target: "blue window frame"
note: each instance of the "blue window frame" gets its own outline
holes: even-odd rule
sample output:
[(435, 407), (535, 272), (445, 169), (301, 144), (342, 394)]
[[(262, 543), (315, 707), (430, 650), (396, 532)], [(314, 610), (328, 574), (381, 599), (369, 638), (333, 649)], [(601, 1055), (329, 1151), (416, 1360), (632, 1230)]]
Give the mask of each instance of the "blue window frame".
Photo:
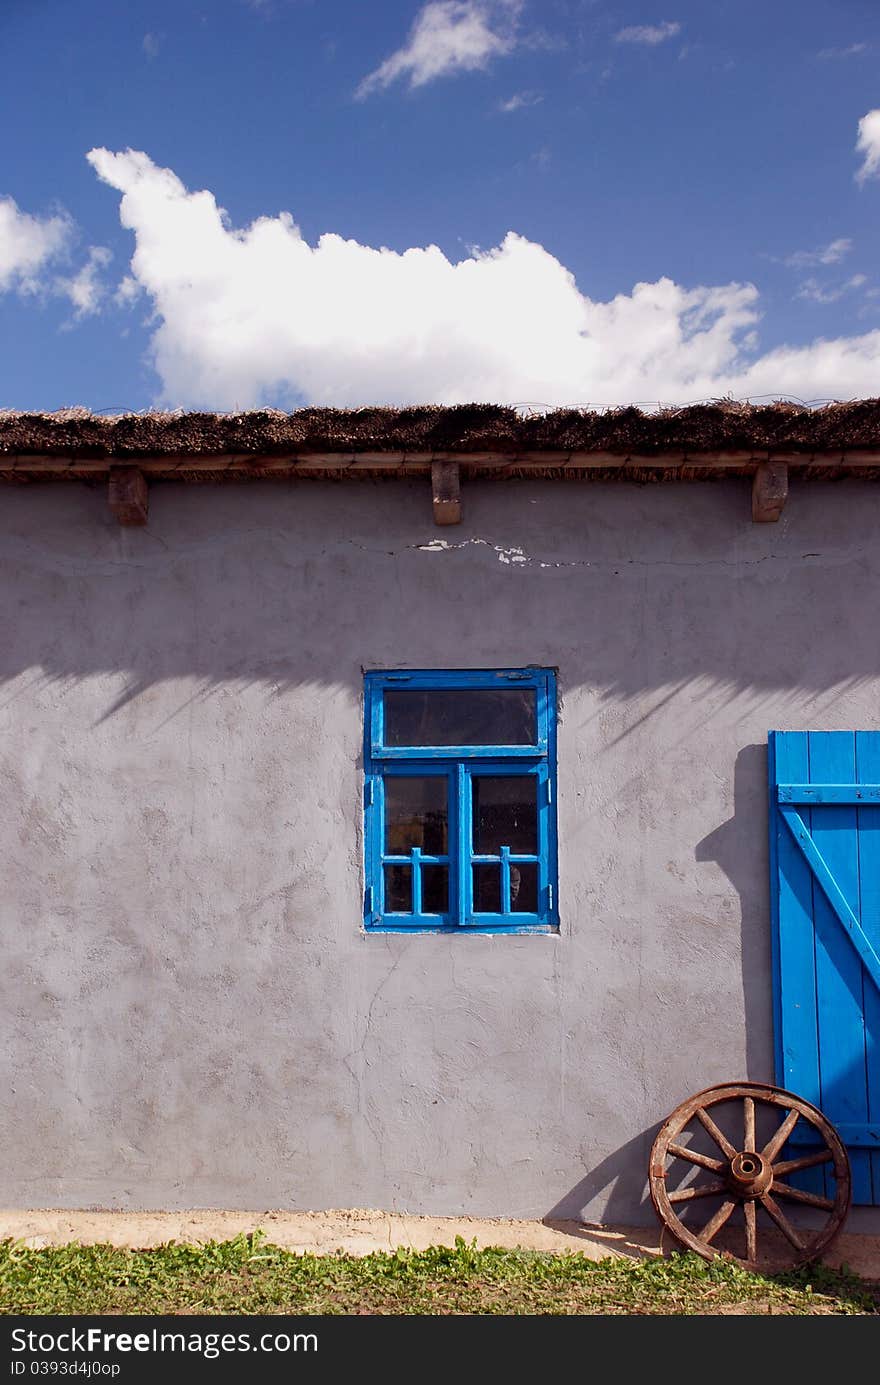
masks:
[(403, 670), (365, 673), (365, 929), (384, 931), (551, 932), (557, 928), (556, 775), (556, 682), (551, 669), (526, 668), (494, 670)]

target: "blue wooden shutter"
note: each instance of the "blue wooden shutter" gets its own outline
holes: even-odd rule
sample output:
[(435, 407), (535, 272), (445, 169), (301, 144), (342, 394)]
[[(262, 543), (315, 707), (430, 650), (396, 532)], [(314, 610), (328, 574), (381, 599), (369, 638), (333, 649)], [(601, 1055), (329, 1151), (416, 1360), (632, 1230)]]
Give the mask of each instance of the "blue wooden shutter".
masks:
[(770, 839), (774, 950), (774, 995), (777, 1082), (816, 1104), (838, 1128), (851, 1156), (854, 1203), (880, 1205), (880, 732), (809, 732), (770, 732)]

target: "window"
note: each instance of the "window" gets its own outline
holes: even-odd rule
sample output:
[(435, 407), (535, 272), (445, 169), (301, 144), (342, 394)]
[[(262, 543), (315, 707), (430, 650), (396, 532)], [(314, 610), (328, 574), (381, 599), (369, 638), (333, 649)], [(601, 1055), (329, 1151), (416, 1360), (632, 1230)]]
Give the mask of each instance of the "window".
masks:
[(370, 672), (365, 675), (365, 927), (382, 930), (550, 931), (556, 927), (555, 735), (556, 711), (555, 678), (550, 670), (528, 668), (515, 670)]

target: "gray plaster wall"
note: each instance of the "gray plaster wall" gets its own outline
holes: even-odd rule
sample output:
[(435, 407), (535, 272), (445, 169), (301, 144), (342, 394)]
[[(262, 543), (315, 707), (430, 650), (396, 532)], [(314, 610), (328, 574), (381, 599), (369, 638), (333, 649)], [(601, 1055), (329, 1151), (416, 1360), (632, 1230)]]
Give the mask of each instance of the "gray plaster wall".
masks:
[[(646, 486), (514, 481), (468, 485), (462, 526), (436, 529), (426, 482), (256, 483), (246, 486), (154, 485), (148, 529), (121, 530), (107, 511), (105, 488), (72, 484), (5, 489), (0, 522), (2, 863), (0, 1206), (37, 1207), (312, 1209), (365, 1206), (414, 1212), (646, 1220), (646, 1156), (657, 1125), (682, 1098), (718, 1080), (773, 1080), (765, 749), (768, 728), (869, 728), (879, 725), (880, 486), (796, 484), (779, 525), (752, 525), (747, 480), (714, 483)], [(365, 936), (361, 929), (362, 668), (515, 666), (532, 662), (559, 668), (559, 932), (559, 936)]]

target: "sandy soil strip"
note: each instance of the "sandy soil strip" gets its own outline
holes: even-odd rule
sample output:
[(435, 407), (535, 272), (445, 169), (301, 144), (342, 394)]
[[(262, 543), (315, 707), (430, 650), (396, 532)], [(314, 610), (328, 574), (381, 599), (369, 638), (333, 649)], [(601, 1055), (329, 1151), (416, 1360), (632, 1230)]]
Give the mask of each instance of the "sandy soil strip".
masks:
[[(453, 1245), (457, 1236), (480, 1247), (495, 1246), (551, 1251), (577, 1251), (596, 1261), (609, 1255), (639, 1258), (676, 1248), (667, 1232), (661, 1239), (660, 1227), (585, 1226), (577, 1222), (412, 1216), (375, 1210), (346, 1209), (317, 1212), (196, 1210), (176, 1212), (135, 1212), (44, 1210), (0, 1210), (0, 1239), (10, 1238), (35, 1248), (77, 1241), (85, 1244), (106, 1243), (121, 1247), (143, 1248), (171, 1241), (193, 1243), (226, 1239), (261, 1228), (270, 1242), (299, 1252), (364, 1254), (403, 1246), (418, 1250), (433, 1245)], [(843, 1232), (824, 1259), (830, 1265), (845, 1265), (865, 1277), (880, 1278), (880, 1236)]]
[(78, 1241), (89, 1244), (102, 1242), (129, 1248), (153, 1246), (172, 1240), (195, 1243), (228, 1238), (260, 1228), (272, 1243), (299, 1251), (330, 1253), (339, 1250), (360, 1255), (402, 1246), (420, 1250), (432, 1245), (453, 1245), (457, 1235), (480, 1246), (518, 1247), (548, 1251), (579, 1251), (595, 1260), (610, 1254), (637, 1256), (657, 1253), (660, 1247), (659, 1228), (587, 1228), (575, 1222), (544, 1223), (539, 1221), (415, 1216), (371, 1210), (348, 1209), (317, 1212), (266, 1211), (262, 1212), (199, 1210), (172, 1212), (59, 1211), (53, 1210), (0, 1211), (0, 1237), (21, 1240), (34, 1247)]

